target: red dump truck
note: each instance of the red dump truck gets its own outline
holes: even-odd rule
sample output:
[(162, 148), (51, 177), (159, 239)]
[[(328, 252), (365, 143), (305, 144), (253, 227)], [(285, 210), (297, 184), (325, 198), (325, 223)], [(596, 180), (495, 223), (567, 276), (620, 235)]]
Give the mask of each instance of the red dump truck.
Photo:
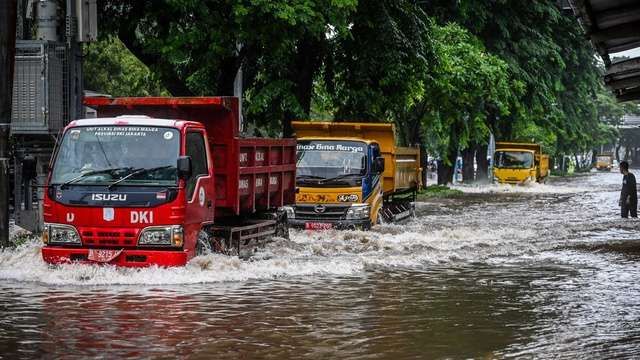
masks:
[(279, 208), (295, 202), (295, 171), (296, 143), (294, 139), (242, 138), (239, 132), (238, 99), (233, 97), (151, 98), (98, 98), (85, 98), (85, 104), (97, 110), (98, 118), (73, 121), (66, 127), (52, 159), (43, 208), (45, 222), (42, 253), (45, 262), (55, 264), (73, 262), (96, 262), (135, 267), (184, 265), (190, 258), (210, 250), (231, 254), (239, 254), (271, 236), (288, 236), (286, 213)]

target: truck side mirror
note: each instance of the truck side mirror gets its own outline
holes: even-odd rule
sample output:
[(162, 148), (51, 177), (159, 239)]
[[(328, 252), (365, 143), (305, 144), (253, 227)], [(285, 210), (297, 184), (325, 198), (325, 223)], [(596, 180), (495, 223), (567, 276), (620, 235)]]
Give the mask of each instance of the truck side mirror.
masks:
[(385, 169), (385, 160), (383, 157), (379, 157), (374, 160), (374, 168), (375, 172), (379, 173), (383, 173)]
[(32, 156), (28, 155), (23, 158), (21, 165), (21, 170), (23, 179), (29, 181), (33, 179), (37, 176), (37, 166), (36, 168), (37, 163), (36, 159)]
[(177, 167), (178, 177), (182, 179), (187, 179), (191, 177), (192, 173), (192, 166), (191, 157), (189, 156), (180, 156), (177, 161)]

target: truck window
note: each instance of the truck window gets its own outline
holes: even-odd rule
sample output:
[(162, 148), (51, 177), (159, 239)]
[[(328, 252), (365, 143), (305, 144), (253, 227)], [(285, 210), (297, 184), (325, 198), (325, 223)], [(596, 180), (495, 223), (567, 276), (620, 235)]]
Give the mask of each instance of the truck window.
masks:
[(299, 182), (310, 179), (321, 180), (325, 181), (324, 184), (329, 184), (333, 181), (344, 183), (350, 178), (354, 179), (362, 176), (366, 174), (366, 154), (367, 146), (364, 142), (354, 141), (332, 140), (299, 140), (297, 144), (297, 177)]
[(197, 180), (201, 176), (208, 175), (208, 167), (206, 149), (203, 134), (200, 132), (188, 132), (186, 138), (186, 155), (191, 157), (192, 161), (192, 176), (188, 179), (186, 183), (188, 199), (191, 199), (194, 192)]
[(119, 186), (175, 186), (177, 181), (176, 161), (179, 154), (180, 138), (178, 130), (169, 128), (146, 126), (118, 126), (91, 126), (70, 128), (65, 134), (59, 148), (52, 172), (51, 184), (61, 184), (71, 180), (76, 185), (109, 185), (121, 179), (126, 178)]
[(495, 156), (495, 167), (500, 168), (511, 168), (528, 169), (532, 167), (534, 160), (532, 152), (522, 151), (511, 151), (505, 150), (503, 151), (496, 151)]

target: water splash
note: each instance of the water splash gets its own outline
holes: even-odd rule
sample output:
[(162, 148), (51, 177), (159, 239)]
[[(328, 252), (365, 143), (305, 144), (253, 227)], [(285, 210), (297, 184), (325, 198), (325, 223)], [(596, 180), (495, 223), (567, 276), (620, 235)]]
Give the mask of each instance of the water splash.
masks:
[(121, 285), (142, 284), (146, 285), (210, 283), (318, 275), (351, 275), (360, 273), (370, 266), (403, 267), (421, 267), (430, 264), (465, 261), (479, 261), (497, 256), (509, 256), (530, 250), (527, 240), (535, 236), (531, 230), (514, 231), (506, 228), (478, 232), (475, 228), (440, 229), (430, 228), (422, 220), (417, 219), (406, 225), (385, 225), (368, 232), (358, 231), (331, 231), (321, 232), (293, 231), (291, 240), (280, 239), (266, 245), (247, 260), (214, 254), (194, 258), (183, 268), (161, 268), (131, 269), (100, 265), (72, 264), (51, 267), (43, 261), (40, 254), (41, 244), (38, 240), (30, 240), (17, 248), (0, 252), (0, 279), (60, 285)]
[(456, 185), (452, 187), (465, 193), (479, 194), (488, 193), (510, 193), (541, 194), (570, 194), (587, 192), (595, 190), (593, 188), (585, 187), (579, 187), (566, 185), (542, 184), (533, 182), (522, 185), (501, 184), (469, 185)]
[[(422, 268), (445, 264), (510, 262), (560, 246), (569, 246), (587, 233), (597, 233), (598, 229), (616, 226), (617, 219), (599, 218), (605, 209), (615, 215), (614, 193), (589, 191), (588, 187), (573, 186), (564, 184), (519, 186), (499, 185), (455, 187), (469, 193), (481, 194), (462, 201), (418, 204), (417, 209), (420, 216), (404, 224), (388, 224), (374, 227), (373, 231), (326, 231), (320, 232), (292, 231), (291, 240), (279, 239), (260, 249), (247, 260), (217, 255), (200, 256), (193, 259), (183, 268), (164, 268), (128, 269), (109, 266), (72, 264), (54, 267), (45, 264), (40, 255), (41, 243), (37, 240), (29, 240), (17, 248), (0, 252), (0, 279), (59, 285), (91, 285), (140, 284), (144, 285), (237, 282), (250, 280), (321, 275), (338, 276), (363, 274), (370, 267), (399, 267)], [(532, 193), (526, 200), (510, 199), (497, 201), (489, 194), (496, 193)], [(619, 177), (599, 177), (595, 183), (613, 184)], [(566, 212), (567, 206), (574, 208), (573, 212)], [(607, 208), (602, 205), (611, 202)]]

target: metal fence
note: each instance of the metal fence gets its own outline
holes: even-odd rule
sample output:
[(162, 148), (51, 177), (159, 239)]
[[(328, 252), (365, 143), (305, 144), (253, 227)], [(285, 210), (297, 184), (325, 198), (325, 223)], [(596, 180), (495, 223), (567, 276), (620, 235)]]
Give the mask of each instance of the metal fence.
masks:
[(16, 43), (16, 56), (14, 81), (11, 130), (13, 134), (55, 134), (63, 127), (69, 111), (68, 53), (64, 44), (42, 41), (23, 40)]

